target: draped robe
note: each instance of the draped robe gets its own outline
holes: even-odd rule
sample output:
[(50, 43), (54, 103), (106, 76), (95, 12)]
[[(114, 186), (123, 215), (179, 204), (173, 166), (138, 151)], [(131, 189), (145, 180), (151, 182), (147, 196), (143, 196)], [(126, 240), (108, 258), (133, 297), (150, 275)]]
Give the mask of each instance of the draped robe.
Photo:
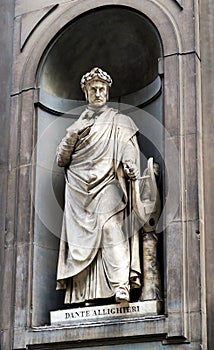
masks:
[(70, 164), (66, 169), (65, 179), (66, 183), (65, 194), (65, 205), (58, 261), (57, 280), (57, 289), (66, 289), (65, 303), (75, 303), (110, 297), (114, 295), (117, 288), (121, 287), (129, 290), (130, 280), (133, 276), (138, 279), (140, 275), (140, 263), (138, 239), (138, 232), (129, 232), (127, 216), (128, 212), (128, 182), (123, 170), (122, 163), (128, 155), (127, 151), (129, 145), (131, 152), (130, 156), (139, 167), (139, 150), (136, 138), (137, 127), (129, 117), (119, 114), (117, 110), (107, 108), (95, 121), (90, 130), (89, 134), (78, 141), (73, 151)]

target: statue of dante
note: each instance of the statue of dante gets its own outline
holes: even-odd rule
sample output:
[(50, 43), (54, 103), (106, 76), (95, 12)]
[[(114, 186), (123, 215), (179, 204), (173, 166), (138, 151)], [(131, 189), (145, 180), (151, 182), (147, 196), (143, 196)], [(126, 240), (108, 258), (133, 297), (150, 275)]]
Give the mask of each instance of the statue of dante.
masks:
[(66, 135), (62, 140), (57, 149), (57, 161), (58, 165), (65, 168), (66, 187), (65, 192), (65, 205), (57, 273), (57, 289), (65, 289), (65, 304), (82, 303), (89, 305), (101, 299), (115, 297), (116, 302), (130, 301), (130, 288), (140, 287), (140, 261), (138, 232), (129, 232), (127, 217), (130, 213), (128, 208), (129, 192), (129, 183), (135, 181), (139, 176), (139, 149), (136, 137), (138, 129), (132, 120), (127, 116), (119, 113), (117, 109), (109, 108), (106, 104), (112, 82), (111, 77), (100, 68), (94, 68), (81, 78), (81, 86), (86, 98), (88, 105), (77, 121), (68, 128)]

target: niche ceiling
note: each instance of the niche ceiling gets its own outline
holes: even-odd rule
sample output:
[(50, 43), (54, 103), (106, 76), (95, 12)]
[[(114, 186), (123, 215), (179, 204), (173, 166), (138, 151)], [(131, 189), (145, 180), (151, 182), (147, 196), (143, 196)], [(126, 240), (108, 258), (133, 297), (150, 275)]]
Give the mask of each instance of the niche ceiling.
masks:
[(141, 89), (151, 83), (158, 76), (158, 58), (162, 56), (162, 53), (160, 40), (155, 29), (148, 19), (141, 14), (129, 8), (116, 6), (104, 7), (88, 12), (72, 21), (55, 39), (47, 54), (41, 71), (40, 80), (40, 86), (50, 94), (66, 99), (79, 100), (83, 100), (84, 96), (80, 88), (80, 80), (82, 75), (93, 67), (97, 66), (107, 71), (113, 77), (113, 84), (111, 90), (111, 98), (114, 98), (132, 93)]

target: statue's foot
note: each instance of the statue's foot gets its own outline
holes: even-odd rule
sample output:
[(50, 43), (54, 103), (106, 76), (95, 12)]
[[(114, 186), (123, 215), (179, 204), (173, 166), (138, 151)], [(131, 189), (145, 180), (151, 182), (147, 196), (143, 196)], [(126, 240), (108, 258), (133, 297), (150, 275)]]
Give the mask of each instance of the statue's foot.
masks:
[(115, 298), (116, 302), (120, 303), (125, 302), (129, 302), (130, 298), (129, 300), (129, 292), (125, 290), (121, 289), (118, 289), (115, 294)]

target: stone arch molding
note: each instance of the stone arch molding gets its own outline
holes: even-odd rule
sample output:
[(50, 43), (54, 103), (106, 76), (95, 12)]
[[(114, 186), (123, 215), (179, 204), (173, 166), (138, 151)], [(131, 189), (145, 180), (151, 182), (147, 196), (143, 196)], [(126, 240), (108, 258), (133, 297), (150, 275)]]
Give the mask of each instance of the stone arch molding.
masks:
[[(164, 57), (182, 52), (182, 45), (180, 31), (175, 19), (167, 8), (166, 6), (155, 0), (146, 0), (142, 1), (134, 0), (100, 0), (99, 3), (95, 0), (84, 0), (80, 2), (65, 4), (60, 6), (46, 18), (32, 34), (31, 38), (26, 45), (24, 51), (25, 61), (20, 54), (20, 62), (16, 62), (23, 67), (18, 71), (23, 73), (19, 76), (17, 76), (13, 86), (14, 94), (20, 91), (35, 87), (36, 82), (35, 77), (39, 75), (38, 67), (40, 66), (41, 60), (50, 45), (56, 35), (74, 19), (87, 11), (109, 5), (130, 7), (128, 8), (139, 11), (149, 19), (157, 29), (162, 40)], [(53, 30), (47, 30), (47, 28), (51, 28)]]

